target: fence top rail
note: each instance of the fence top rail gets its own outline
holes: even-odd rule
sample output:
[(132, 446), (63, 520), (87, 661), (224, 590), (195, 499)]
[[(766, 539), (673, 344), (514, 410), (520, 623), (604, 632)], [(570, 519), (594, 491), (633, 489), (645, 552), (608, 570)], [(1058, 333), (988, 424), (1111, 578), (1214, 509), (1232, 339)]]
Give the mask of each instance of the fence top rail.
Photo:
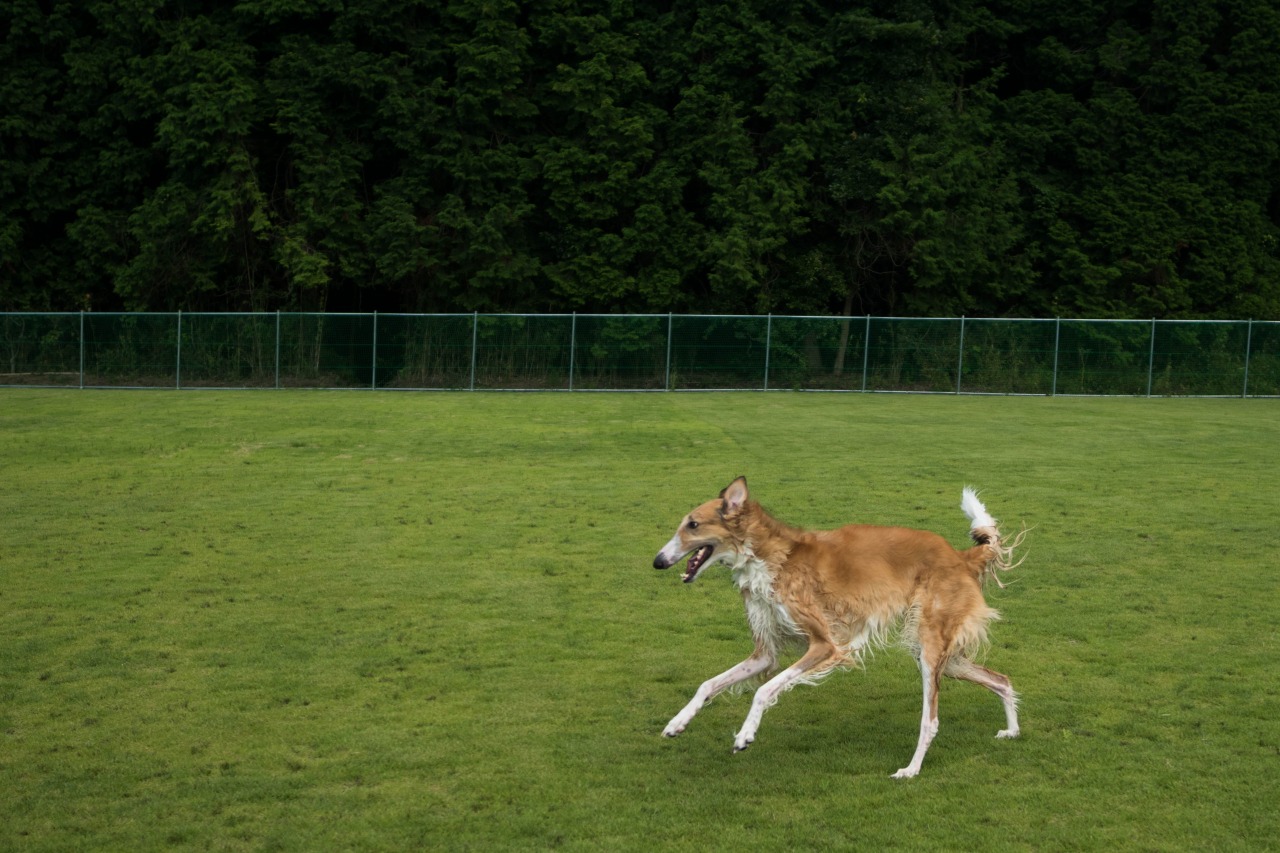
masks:
[(918, 317), (887, 315), (708, 314), (698, 313), (620, 313), (575, 312), (561, 313), (481, 312), (393, 312), (247, 311), (36, 311), (22, 310), (18, 311), (0, 311), (0, 317), (123, 317), (128, 316), (149, 317), (250, 317), (285, 316), (367, 317), (514, 318), (596, 318), (615, 319), (638, 318), (663, 319), (671, 318), (708, 319), (800, 320), (926, 322), (1072, 323), (1151, 324), (1247, 324), (1280, 325), (1280, 320), (1267, 320), (1252, 318), (1228, 319), (1085, 318), (983, 317), (973, 316), (937, 317)]
[(1149, 318), (1142, 319), (1124, 318), (1067, 318), (1058, 318), (1058, 322), (1065, 324), (1072, 323), (1104, 324), (1121, 325), (1140, 325), (1149, 327), (1154, 322), (1175, 322), (1173, 321), (1160, 321)]
[(1228, 324), (1232, 325), (1259, 324), (1280, 324), (1280, 321), (1273, 321), (1250, 319), (1237, 319), (1233, 320), (1215, 319), (1158, 319), (1154, 318), (1140, 319), (1108, 318), (1058, 318), (1061, 323), (1115, 324), (1150, 325), (1154, 323), (1158, 325), (1191, 325)]
[(1172, 325), (1176, 324), (1189, 325), (1207, 325), (1211, 324), (1220, 325), (1236, 325), (1254, 323), (1280, 323), (1280, 321), (1266, 321), (1250, 319), (1236, 320), (1212, 319), (1205, 319), (1201, 320), (1193, 319), (1158, 319), (1153, 321), (1160, 325)]

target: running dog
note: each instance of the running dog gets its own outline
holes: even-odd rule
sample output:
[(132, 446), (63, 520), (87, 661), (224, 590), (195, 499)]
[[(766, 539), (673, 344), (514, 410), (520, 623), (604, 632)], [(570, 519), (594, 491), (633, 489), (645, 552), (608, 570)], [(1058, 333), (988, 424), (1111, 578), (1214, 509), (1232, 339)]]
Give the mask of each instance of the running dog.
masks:
[(753, 742), (763, 715), (784, 691), (860, 661), (863, 650), (898, 636), (917, 660), (923, 683), (923, 707), (918, 743), (909, 764), (896, 772), (894, 778), (916, 777), (938, 728), (937, 702), (941, 675), (974, 682), (994, 692), (1002, 701), (1007, 723), (997, 738), (1018, 737), (1018, 698), (1006, 676), (974, 663), (973, 656), (987, 642), (987, 624), (999, 615), (986, 604), (982, 591), (985, 580), (1017, 565), (1010, 561), (1026, 530), (1006, 545), (993, 518), (971, 488), (963, 489), (961, 507), (969, 519), (974, 547), (958, 551), (936, 533), (908, 528), (852, 525), (829, 531), (805, 531), (776, 520), (749, 496), (746, 478), (738, 477), (715, 498), (691, 510), (652, 562), (656, 569), (667, 569), (689, 555), (682, 580), (690, 584), (712, 565), (728, 565), (742, 596), (756, 646), (749, 658), (703, 684), (662, 733), (669, 738), (679, 735), (708, 700), (730, 687), (777, 670), (780, 655), (793, 645), (806, 650), (801, 658), (759, 686), (733, 748), (742, 752)]

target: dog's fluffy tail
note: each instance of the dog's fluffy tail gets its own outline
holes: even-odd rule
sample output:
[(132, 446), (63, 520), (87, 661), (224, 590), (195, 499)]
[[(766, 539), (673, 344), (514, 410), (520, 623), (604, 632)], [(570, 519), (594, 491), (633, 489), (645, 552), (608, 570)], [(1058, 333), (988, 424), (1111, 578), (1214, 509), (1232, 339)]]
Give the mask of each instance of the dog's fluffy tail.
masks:
[(970, 521), (970, 536), (977, 545), (983, 548), (982, 578), (991, 577), (1002, 589), (1004, 585), (997, 573), (1009, 570), (1021, 564), (1021, 560), (1013, 563), (1013, 553), (1021, 544), (1026, 533), (1025, 528), (1009, 543), (1004, 542), (998, 528), (998, 522), (988, 511), (972, 487), (965, 487), (962, 493), (961, 508)]

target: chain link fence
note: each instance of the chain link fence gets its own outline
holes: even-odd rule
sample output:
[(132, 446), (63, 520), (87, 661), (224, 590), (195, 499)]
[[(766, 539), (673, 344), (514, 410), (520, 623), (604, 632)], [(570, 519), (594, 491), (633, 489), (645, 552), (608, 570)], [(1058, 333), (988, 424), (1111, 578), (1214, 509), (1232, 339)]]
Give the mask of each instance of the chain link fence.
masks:
[(1154, 321), (678, 315), (352, 314), (316, 313), (94, 313), (0, 313), (0, 385), (93, 388), (333, 388), (449, 390), (787, 390), (1041, 395), (1280, 396), (1280, 321)]

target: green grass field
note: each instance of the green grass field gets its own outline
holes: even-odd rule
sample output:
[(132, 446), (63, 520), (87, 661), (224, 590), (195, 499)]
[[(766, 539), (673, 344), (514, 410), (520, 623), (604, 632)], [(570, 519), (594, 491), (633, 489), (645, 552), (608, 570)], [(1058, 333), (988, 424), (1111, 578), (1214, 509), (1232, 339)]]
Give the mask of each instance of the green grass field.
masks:
[[(1280, 597), (1273, 537), (1280, 514), (1280, 409), (1275, 401), (938, 397), (775, 394), (412, 394), (341, 392), (99, 392), (7, 390), (0, 400), (0, 850), (841, 850), (1252, 850), (1275, 847), (1280, 836)], [(973, 483), (1007, 530), (1033, 526), (1015, 584), (987, 595), (1002, 613), (986, 663), (1010, 674), (1023, 699), (1022, 738), (999, 742), (1000, 702), (973, 684), (943, 685), (940, 732), (917, 780), (890, 780), (913, 752), (919, 719), (918, 675), (907, 654), (887, 648), (865, 666), (784, 695), (745, 754), (730, 753), (750, 695), (718, 697), (677, 740), (659, 734), (701, 681), (746, 656), (752, 644), (726, 569), (713, 569), (691, 587), (649, 564), (684, 512), (744, 473), (756, 498), (785, 520), (817, 528), (855, 521), (928, 527), (964, 543), (960, 488)]]

